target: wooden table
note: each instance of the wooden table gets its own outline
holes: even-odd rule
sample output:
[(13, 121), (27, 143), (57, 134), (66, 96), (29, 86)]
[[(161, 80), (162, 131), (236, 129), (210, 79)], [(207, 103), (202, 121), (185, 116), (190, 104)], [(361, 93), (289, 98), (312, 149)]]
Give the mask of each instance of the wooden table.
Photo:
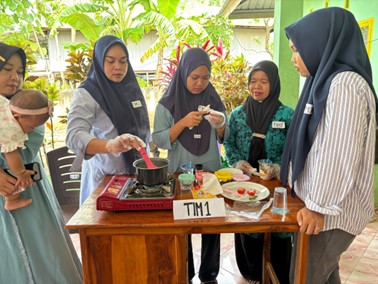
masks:
[[(96, 211), (96, 199), (110, 180), (110, 176), (105, 179), (80, 208), (66, 226), (67, 229), (78, 229), (80, 236), (84, 282), (88, 284), (105, 283), (121, 284), (160, 283), (187, 283), (187, 234), (194, 234), (264, 232), (268, 238), (271, 232), (293, 232), (299, 229), (296, 220), (296, 212), (305, 205), (299, 198), (292, 198), (288, 193), (288, 205), (289, 213), (285, 215), (276, 215), (267, 210), (256, 220), (234, 215), (228, 215), (224, 218), (215, 218), (184, 220), (173, 220), (172, 210), (151, 211), (128, 211), (118, 212)], [(305, 283), (308, 243), (308, 236), (300, 233), (298, 237), (298, 248), (295, 277), (295, 283)], [(251, 181), (262, 184), (268, 188), (272, 194), (274, 188), (281, 185), (277, 180), (269, 181), (264, 181), (257, 177), (253, 177)], [(176, 199), (190, 199), (191, 195), (187, 193), (182, 193), (177, 185)], [(266, 246), (264, 254), (266, 258), (263, 263), (269, 266), (269, 246)], [(269, 283), (268, 277), (268, 269), (264, 269), (264, 283)]]

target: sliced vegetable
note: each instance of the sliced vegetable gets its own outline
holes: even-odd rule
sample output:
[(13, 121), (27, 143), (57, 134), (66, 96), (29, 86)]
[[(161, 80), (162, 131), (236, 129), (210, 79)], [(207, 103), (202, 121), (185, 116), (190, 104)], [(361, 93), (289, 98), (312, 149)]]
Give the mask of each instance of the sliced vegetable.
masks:
[(237, 193), (241, 195), (245, 193), (246, 189), (245, 188), (241, 188), (241, 187), (237, 189)]

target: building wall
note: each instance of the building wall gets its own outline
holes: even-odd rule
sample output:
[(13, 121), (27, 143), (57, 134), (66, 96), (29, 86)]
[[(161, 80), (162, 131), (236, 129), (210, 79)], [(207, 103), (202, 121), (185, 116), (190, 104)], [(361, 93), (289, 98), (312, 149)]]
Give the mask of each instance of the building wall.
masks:
[[(240, 55), (242, 52), (251, 65), (260, 60), (272, 58), (266, 51), (261, 51), (264, 49), (265, 35), (265, 31), (260, 28), (255, 28), (249, 27), (247, 28), (234, 28), (234, 40), (231, 45), (231, 54), (235, 56)], [(151, 31), (137, 44), (130, 41), (127, 43), (131, 64), (136, 72), (155, 72), (156, 70), (158, 61), (157, 54), (153, 54), (149, 59), (143, 62), (140, 59), (145, 51), (156, 41), (157, 36), (155, 31)], [(71, 31), (68, 29), (64, 29), (59, 32), (58, 39), (58, 44), (54, 38), (48, 38), (49, 54), (49, 63), (52, 72), (60, 72), (65, 70), (67, 56), (67, 52), (63, 47), (63, 43), (72, 41)], [(164, 57), (169, 58), (172, 50), (176, 49), (176, 46), (164, 49)], [(85, 42), (86, 40), (80, 32), (77, 32), (75, 42)], [(41, 71), (45, 69), (43, 63), (40, 61), (36, 68), (36, 71)]]
[(253, 28), (237, 27), (233, 29), (234, 33), (234, 39), (230, 47), (231, 55), (237, 56), (243, 54), (250, 65), (252, 66), (259, 61), (264, 60), (271, 60), (272, 56), (266, 51), (264, 47), (265, 41), (265, 30), (261, 28)]
[(303, 14), (305, 15), (311, 12), (320, 8), (324, 8), (328, 2), (328, 7), (338, 7), (347, 8), (345, 3), (349, 3), (349, 9), (354, 15), (356, 19), (360, 24), (365, 20), (372, 19), (374, 23), (372, 28), (373, 30), (371, 41), (370, 54), (370, 59), (372, 67), (373, 73), (373, 82), (378, 82), (378, 27), (376, 26), (378, 23), (378, 1), (374, 0), (313, 0), (305, 0), (303, 8)]

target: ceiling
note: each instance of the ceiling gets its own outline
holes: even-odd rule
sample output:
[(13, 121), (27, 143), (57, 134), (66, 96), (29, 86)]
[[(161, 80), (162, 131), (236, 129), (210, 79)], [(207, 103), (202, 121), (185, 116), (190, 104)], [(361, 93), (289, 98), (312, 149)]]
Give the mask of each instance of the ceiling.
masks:
[(275, 0), (225, 0), (225, 1), (219, 13), (219, 14), (230, 18), (231, 19), (241, 19), (262, 18), (274, 18), (274, 4)]

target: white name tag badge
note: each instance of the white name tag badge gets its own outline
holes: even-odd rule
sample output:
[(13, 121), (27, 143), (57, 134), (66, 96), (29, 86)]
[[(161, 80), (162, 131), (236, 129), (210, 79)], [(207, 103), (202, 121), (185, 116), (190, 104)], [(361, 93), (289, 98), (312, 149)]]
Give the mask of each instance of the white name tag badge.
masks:
[(218, 217), (226, 217), (224, 198), (212, 198), (210, 199), (199, 199), (177, 200), (173, 200), (173, 210), (174, 220), (191, 219), (196, 219)]
[(304, 114), (308, 114), (308, 115), (312, 114), (313, 109), (313, 105), (311, 104), (306, 104), (304, 111)]
[(194, 139), (201, 139), (201, 134), (194, 134)]
[(272, 124), (272, 128), (284, 129), (285, 127), (285, 122), (281, 121), (273, 121)]
[(133, 108), (137, 108), (142, 107), (142, 104), (140, 100), (136, 100), (138, 101), (132, 101), (132, 104)]

